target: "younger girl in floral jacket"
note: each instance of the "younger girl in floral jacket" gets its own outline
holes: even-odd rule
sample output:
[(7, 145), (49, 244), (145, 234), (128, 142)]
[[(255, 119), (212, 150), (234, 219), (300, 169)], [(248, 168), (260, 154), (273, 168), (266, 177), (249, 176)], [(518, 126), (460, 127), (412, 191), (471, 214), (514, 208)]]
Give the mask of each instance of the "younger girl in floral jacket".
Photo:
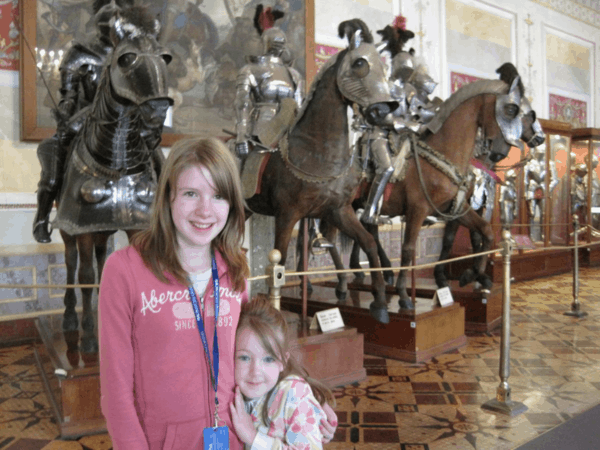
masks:
[(258, 298), (242, 306), (240, 320), (236, 335), (235, 368), (235, 378), (236, 386), (235, 401), (230, 405), (233, 425), (236, 433), (247, 449), (253, 450), (274, 449), (307, 450), (322, 449), (322, 440), (329, 441), (333, 436), (323, 436), (319, 424), (326, 415), (321, 405), (327, 402), (335, 404), (331, 391), (321, 383), (309, 377), (306, 372), (289, 353), (289, 343), (286, 321), (282, 314), (265, 299)]

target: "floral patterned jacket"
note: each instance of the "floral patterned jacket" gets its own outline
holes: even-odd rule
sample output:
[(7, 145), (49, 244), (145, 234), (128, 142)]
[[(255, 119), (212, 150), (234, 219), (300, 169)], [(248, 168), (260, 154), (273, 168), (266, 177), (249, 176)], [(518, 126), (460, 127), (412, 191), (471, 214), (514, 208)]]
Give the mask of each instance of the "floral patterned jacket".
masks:
[(278, 384), (268, 406), (269, 425), (262, 422), (262, 409), (267, 396), (245, 402), (246, 410), (250, 415), (258, 432), (251, 446), (246, 445), (246, 450), (313, 450), (322, 449), (322, 435), (319, 429), (319, 422), (326, 416), (321, 406), (314, 396), (310, 387), (303, 378), (296, 376), (288, 376)]

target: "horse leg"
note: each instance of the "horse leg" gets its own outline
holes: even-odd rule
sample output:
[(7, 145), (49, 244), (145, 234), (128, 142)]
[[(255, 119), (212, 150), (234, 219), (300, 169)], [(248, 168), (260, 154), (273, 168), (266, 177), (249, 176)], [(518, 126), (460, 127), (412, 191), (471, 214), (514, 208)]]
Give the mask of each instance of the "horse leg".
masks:
[[(345, 273), (340, 273), (337, 275), (338, 279), (338, 284), (335, 289), (335, 293), (338, 303), (344, 303), (346, 299), (348, 291), (348, 286), (347, 277)], [(329, 242), (334, 243), (336, 239), (336, 228), (325, 219), (322, 219), (320, 229), (323, 235)], [(328, 249), (336, 270), (343, 270), (345, 269), (343, 261), (335, 245), (334, 245)]]
[[(65, 245), (65, 263), (67, 271), (67, 277), (66, 281), (68, 285), (73, 285), (75, 282), (75, 276), (77, 269), (78, 255), (76, 238), (61, 230), (59, 230)], [(78, 330), (79, 323), (75, 307), (77, 303), (77, 297), (74, 288), (66, 288), (64, 299), (65, 311), (63, 317), (63, 321), (62, 325), (63, 331), (73, 331)]]
[(290, 214), (284, 214), (275, 217), (275, 239), (274, 248), (280, 251), (281, 255), (280, 265), (285, 265), (289, 243), (291, 239), (292, 232), (295, 225), (301, 218)]
[(460, 223), (456, 220), (453, 220), (446, 223), (444, 230), (444, 233), (442, 241), (442, 247), (439, 259), (440, 263), (434, 267), (434, 276), (436, 281), (436, 285), (440, 288), (449, 286), (446, 276), (446, 269), (447, 265), (440, 262), (449, 258)]
[[(373, 236), (377, 245), (377, 249), (380, 262), (382, 267), (386, 267), (391, 268), (392, 266), (391, 262), (388, 257), (381, 243), (379, 236), (379, 229), (378, 225), (373, 225), (369, 224), (369, 225), (365, 227)], [(384, 271), (383, 274), (386, 284), (393, 286), (394, 284), (394, 275), (392, 270)]]
[[(413, 206), (412, 211), (409, 207), (409, 212), (406, 216), (406, 226), (401, 255), (401, 267), (411, 266), (414, 259), (417, 241), (421, 227), (427, 215), (427, 210), (418, 209)], [(396, 284), (396, 291), (400, 298), (399, 305), (401, 309), (414, 309), (414, 305), (411, 298), (408, 294), (407, 287), (406, 270), (400, 270)]]
[[(307, 219), (308, 218), (301, 218), (300, 222), (296, 247), (296, 253), (298, 262), (297, 265), (297, 271), (300, 272), (304, 271), (304, 229)], [(307, 279), (307, 294), (310, 295), (313, 291), (312, 283)], [(308, 242), (311, 243), (311, 237), (309, 234), (308, 238)]]
[[(356, 216), (350, 204), (336, 211), (330, 217), (331, 223), (351, 238), (357, 241), (369, 259), (370, 268), (377, 269), (381, 267), (377, 251), (377, 245), (372, 235), (365, 229)], [(370, 305), (370, 314), (377, 320), (382, 323), (389, 323), (389, 316), (385, 293), (385, 285), (382, 273), (380, 271), (376, 271), (371, 274), (372, 282), (372, 291), (374, 296), (374, 300)]]
[[(472, 244), (475, 253), (488, 251), (491, 247), (493, 239), (493, 233), (491, 225), (476, 212), (472, 210), (458, 220), (464, 226), (472, 230), (471, 238), (476, 240)], [(488, 258), (486, 254), (475, 258), (473, 264), (472, 275), (469, 274), (469, 269), (461, 275), (460, 286), (463, 286), (472, 281), (478, 281), (484, 289), (491, 289), (492, 285), (490, 277), (485, 273)], [(477, 241), (480, 236), (481, 242)]]
[[(93, 284), (96, 282), (93, 264), (94, 242), (94, 237), (92, 233), (82, 234), (77, 236), (77, 242), (80, 258), (80, 267), (78, 272), (79, 284)], [(91, 352), (97, 351), (97, 345), (94, 349), (90, 342), (90, 338), (93, 334), (94, 330), (94, 323), (92, 307), (92, 300), (93, 288), (81, 288), (83, 312), (82, 319), (83, 338), (82, 338), (82, 352), (92, 353)], [(85, 344), (87, 348), (83, 348)]]
[[(91, 306), (87, 311), (84, 303), (84, 311), (82, 319), (82, 328), (84, 331), (82, 338), (82, 352), (87, 353), (94, 353), (98, 351), (98, 343), (96, 335), (94, 333), (95, 324), (93, 312)], [(98, 282), (100, 282), (104, 265), (107, 257), (107, 244), (109, 236), (114, 232), (101, 232), (93, 234), (94, 250), (97, 264)]]
[(362, 268), (360, 264), (360, 246), (357, 241), (354, 241), (351, 252), (350, 257), (350, 268), (354, 270), (354, 275), (355, 277), (354, 282), (359, 283), (364, 283), (365, 273), (361, 270)]

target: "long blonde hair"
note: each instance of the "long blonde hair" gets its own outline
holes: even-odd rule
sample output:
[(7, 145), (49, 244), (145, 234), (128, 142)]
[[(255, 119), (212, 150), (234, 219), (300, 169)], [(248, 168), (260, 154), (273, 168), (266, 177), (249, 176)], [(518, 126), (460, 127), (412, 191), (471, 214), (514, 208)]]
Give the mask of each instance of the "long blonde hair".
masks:
[(242, 306), (237, 333), (246, 328), (252, 331), (259, 337), (264, 348), (267, 352), (283, 365), (284, 369), (280, 374), (276, 385), (267, 394), (262, 411), (262, 419), (265, 424), (269, 424), (268, 411), (268, 404), (279, 382), (288, 376), (295, 375), (303, 378), (310, 386), (316, 398), (321, 405), (328, 403), (335, 408), (335, 399), (329, 388), (319, 381), (310, 377), (307, 371), (293, 356), (289, 355), (290, 345), (287, 323), (282, 313), (270, 304), (267, 298), (259, 296)]
[(245, 223), (245, 211), (238, 169), (235, 159), (223, 142), (214, 138), (178, 140), (171, 149), (160, 174), (149, 227), (132, 238), (132, 245), (137, 249), (146, 265), (160, 281), (168, 282), (165, 272), (169, 273), (183, 284), (187, 284), (187, 273), (183, 268), (177, 253), (178, 246), (176, 230), (171, 213), (171, 197), (176, 188), (178, 179), (182, 172), (193, 165), (205, 167), (211, 175), (217, 192), (229, 202), (230, 208), (225, 227), (213, 241), (211, 247), (221, 253), (229, 268), (229, 276), (235, 291), (243, 291), (245, 287), (245, 280), (249, 275), (249, 269), (246, 257), (241, 247), (244, 235)]

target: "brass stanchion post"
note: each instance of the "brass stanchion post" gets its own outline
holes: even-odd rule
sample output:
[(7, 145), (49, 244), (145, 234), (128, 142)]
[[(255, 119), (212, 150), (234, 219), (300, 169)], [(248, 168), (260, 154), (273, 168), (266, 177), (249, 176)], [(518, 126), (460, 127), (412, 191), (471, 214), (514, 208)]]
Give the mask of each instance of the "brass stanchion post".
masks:
[(588, 313), (581, 311), (581, 304), (578, 299), (579, 289), (579, 260), (578, 243), (579, 221), (577, 214), (573, 214), (574, 240), (573, 259), (574, 257), (573, 266), (573, 301), (571, 305), (571, 311), (565, 312), (564, 315), (580, 318), (588, 315)]
[(523, 403), (511, 401), (511, 389), (509, 385), (508, 380), (510, 373), (510, 289), (511, 281), (510, 260), (513, 242), (510, 231), (505, 230), (502, 232), (503, 266), (503, 305), (502, 318), (501, 345), (500, 366), (499, 373), (501, 381), (496, 394), (496, 398), (488, 401), (482, 405), (482, 409), (500, 413), (511, 416), (515, 416), (524, 412), (528, 409)]
[(275, 249), (269, 253), (268, 258), (271, 264), (267, 266), (266, 273), (269, 276), (268, 281), (268, 292), (269, 300), (274, 307), (280, 310), (281, 296), (281, 288), (285, 283), (285, 267), (278, 264), (281, 260), (281, 254), (279, 250)]

